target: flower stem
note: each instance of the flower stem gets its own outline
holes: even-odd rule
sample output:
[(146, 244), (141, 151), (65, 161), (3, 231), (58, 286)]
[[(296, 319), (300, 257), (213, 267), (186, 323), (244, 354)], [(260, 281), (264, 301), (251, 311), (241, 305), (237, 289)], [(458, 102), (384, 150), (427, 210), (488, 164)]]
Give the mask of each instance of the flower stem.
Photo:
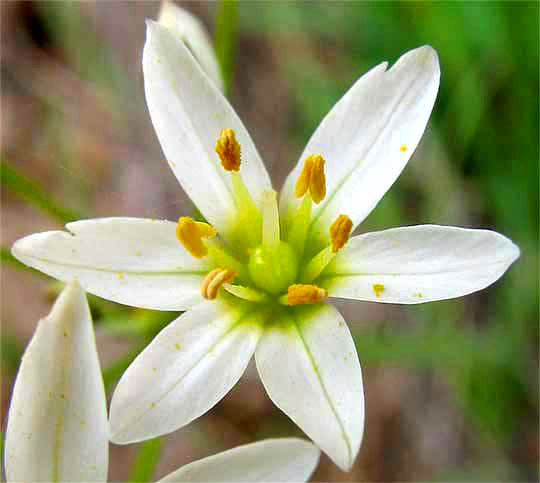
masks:
[(164, 440), (163, 438), (154, 438), (143, 443), (140, 447), (137, 453), (134, 465), (131, 472), (130, 481), (147, 482), (152, 481), (152, 475), (159, 461), (161, 452), (163, 446)]
[(216, 22), (215, 45), (218, 59), (220, 64), (225, 86), (225, 93), (229, 92), (233, 75), (235, 55), (237, 20), (237, 6), (236, 1), (230, 0), (222, 0), (218, 5), (218, 10), (216, 18)]

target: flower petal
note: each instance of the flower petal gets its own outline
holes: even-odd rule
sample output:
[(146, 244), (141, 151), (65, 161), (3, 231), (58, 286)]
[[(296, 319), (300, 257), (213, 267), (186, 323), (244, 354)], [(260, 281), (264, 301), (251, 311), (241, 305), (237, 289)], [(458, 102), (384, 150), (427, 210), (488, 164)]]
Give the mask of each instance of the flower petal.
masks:
[(198, 18), (169, 0), (164, 0), (161, 5), (158, 22), (171, 30), (185, 43), (201, 66), (204, 71), (215, 83), (218, 88), (223, 92), (223, 80), (221, 76), (220, 68), (209, 36), (203, 24)]
[(121, 444), (144, 440), (173, 431), (187, 424), (213, 407), (232, 387), (242, 375), (254, 351), (260, 335), (260, 329), (256, 322), (258, 314), (253, 311), (253, 306), (225, 301), (224, 297), (218, 300), (208, 301), (183, 314), (160, 332), (146, 349), (137, 357), (124, 374), (119, 382), (112, 399), (110, 413), (111, 441)]
[(322, 274), (318, 283), (329, 291), (329, 296), (381, 302), (411, 304), (452, 298), (468, 294), (486, 287), (497, 280), (519, 256), (519, 249), (507, 238), (493, 231), (431, 225), (421, 225), (386, 230), (353, 237)]
[(33, 337), (24, 354), (13, 391), (6, 433), (5, 466), (8, 481), (106, 481), (108, 462), (108, 429), (105, 394), (95, 342), (91, 317), (84, 292), (74, 283), (65, 288), (55, 303), (49, 315), (40, 321)]
[(287, 482), (303, 482), (307, 481), (317, 465), (320, 454), (319, 449), (305, 440), (294, 438), (281, 438), (264, 440), (234, 448), (189, 464), (164, 477), (158, 483), (187, 482)]
[(230, 173), (224, 171), (214, 150), (218, 136), (223, 128), (233, 128), (242, 150), (242, 162), (240, 172), (256, 204), (260, 205), (262, 191), (272, 189), (269, 176), (246, 129), (226, 99), (204, 73), (187, 48), (167, 29), (152, 21), (147, 21), (147, 38), (143, 55), (143, 64), (146, 98), (153, 124), (165, 155), (179, 182), (206, 218), (223, 236), (227, 237), (231, 218), (235, 210), (235, 204)]
[(103, 218), (70, 223), (65, 226), (69, 232), (55, 231), (34, 234), (18, 240), (12, 248), (13, 255), (22, 262), (51, 276), (66, 282), (77, 279), (83, 288), (89, 292), (110, 300), (132, 306), (160, 310), (184, 310), (203, 301), (199, 293), (202, 281), (209, 269), (208, 261), (195, 259), (181, 246), (176, 237), (176, 223), (167, 221), (131, 218)]
[(300, 202), (294, 196), (294, 188), (303, 166), (304, 159), (311, 154), (322, 154), (326, 161), (327, 195), (321, 203), (313, 207), (312, 238), (319, 245), (327, 244), (329, 238), (328, 227), (341, 214), (349, 215), (355, 227), (367, 216), (400, 174), (416, 147), (425, 129), (438, 91), (440, 72), (436, 51), (428, 46), (424, 46), (404, 54), (389, 71), (386, 63), (380, 64), (361, 77), (325, 117), (309, 141), (298, 163), (287, 179), (281, 197), (281, 209), (290, 216)]
[(344, 471), (350, 470), (358, 451), (363, 433), (364, 415), (364, 402), (361, 370), (353, 340), (345, 322), (339, 312), (332, 305), (320, 304), (311, 306), (297, 307), (284, 313), (278, 324), (267, 329), (256, 350), (256, 363), (262, 381), (270, 398), (284, 412)]

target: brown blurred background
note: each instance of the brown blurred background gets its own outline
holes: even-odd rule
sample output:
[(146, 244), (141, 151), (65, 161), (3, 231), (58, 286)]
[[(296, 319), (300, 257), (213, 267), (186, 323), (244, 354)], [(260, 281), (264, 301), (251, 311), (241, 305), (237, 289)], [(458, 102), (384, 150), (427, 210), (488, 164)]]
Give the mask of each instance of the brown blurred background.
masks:
[[(383, 60), (395, 61), (406, 50), (429, 42), (439, 51), (442, 73), (440, 94), (424, 140), (396, 184), (362, 226), (360, 232), (408, 224), (435, 223), (496, 229), (518, 243), (522, 257), (499, 282), (479, 293), (461, 299), (410, 307), (346, 302), (339, 304), (353, 333), (364, 372), (366, 419), (364, 440), (353, 471), (344, 474), (323, 455), (314, 481), (534, 481), (538, 479), (538, 2), (396, 2), (298, 3), (286, 2), (243, 2), (235, 3), (181, 3), (202, 18), (215, 40), (229, 85), (228, 95), (255, 141), (278, 189), (322, 117), (361, 74)], [(1, 2), (2, 160), (2, 420), (5, 424), (11, 389), (21, 355), (40, 317), (47, 313), (58, 285), (48, 278), (19, 266), (9, 256), (9, 247), (18, 238), (30, 233), (61, 228), (64, 221), (85, 217), (130, 216), (174, 219), (194, 209), (165, 163), (145, 106), (141, 65), (146, 19), (157, 17), (158, 2)], [(111, 446), (110, 481), (157, 479), (180, 465), (234, 446), (273, 436), (302, 434), (269, 400), (252, 366), (231, 393), (207, 414), (177, 432), (144, 445)], [(101, 359), (108, 395), (129, 361), (175, 314), (129, 309), (91, 297)]]

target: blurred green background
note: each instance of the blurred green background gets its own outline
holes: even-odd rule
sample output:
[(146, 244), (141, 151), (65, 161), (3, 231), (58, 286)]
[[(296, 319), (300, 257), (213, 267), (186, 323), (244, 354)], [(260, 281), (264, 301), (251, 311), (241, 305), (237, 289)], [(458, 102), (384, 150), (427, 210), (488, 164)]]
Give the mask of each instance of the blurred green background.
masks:
[[(227, 2), (180, 4), (203, 19), (214, 39), (228, 84), (228, 96), (249, 129), (278, 189), (321, 119), (360, 75), (383, 60), (395, 61), (405, 50), (430, 43), (439, 53), (442, 75), (439, 95), (425, 137), (403, 174), (362, 226), (360, 232), (402, 225), (432, 223), (495, 229), (519, 244), (521, 257), (501, 280), (483, 291), (461, 299), (410, 307), (348, 302), (340, 304), (353, 333), (364, 370), (367, 418), (363, 444), (352, 472), (344, 475), (324, 457), (313, 479), (319, 481), (538, 481), (539, 337), (538, 315), (539, 2)], [(144, 18), (156, 18), (159, 2), (27, 2), (2, 2), (2, 152), (2, 422), (6, 416), (12, 383), (23, 351), (39, 319), (49, 311), (51, 297), (59, 288), (52, 280), (16, 264), (8, 249), (17, 238), (32, 232), (59, 228), (67, 221), (83, 217), (123, 215), (174, 219), (193, 210), (164, 161), (145, 107), (140, 60), (145, 32)], [(110, 480), (148, 481), (199, 457), (264, 437), (300, 434), (298, 429), (271, 404), (252, 369), (229, 395), (205, 416), (172, 435), (142, 444), (111, 448)], [(108, 395), (127, 364), (175, 314), (130, 309), (91, 297)]]

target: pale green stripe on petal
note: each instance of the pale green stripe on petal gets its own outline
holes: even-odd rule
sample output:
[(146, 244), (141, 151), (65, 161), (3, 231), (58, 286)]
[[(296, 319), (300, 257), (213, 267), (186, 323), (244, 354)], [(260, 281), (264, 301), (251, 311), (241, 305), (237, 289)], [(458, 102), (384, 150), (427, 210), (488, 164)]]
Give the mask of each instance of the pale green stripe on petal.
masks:
[(187, 424), (213, 407), (234, 385), (242, 375), (256, 347), (262, 328), (260, 307), (238, 301), (233, 303), (224, 301), (232, 297), (222, 297), (216, 300), (206, 302), (186, 312), (162, 330), (139, 356), (134, 361), (123, 375), (113, 395), (110, 412), (111, 441), (121, 444), (140, 441), (171, 432)]
[(171, 168), (182, 186), (209, 223), (213, 225), (224, 239), (229, 237), (237, 208), (231, 177), (223, 168), (215, 151), (216, 140), (224, 128), (232, 128), (241, 147), (242, 159), (240, 170), (243, 179), (255, 204), (260, 207), (262, 191), (271, 188), (270, 178), (248, 132), (230, 104), (204, 72), (183, 43), (168, 29), (148, 19), (147, 24), (147, 37), (143, 54), (143, 68), (146, 99), (153, 124), (162, 148)]
[(358, 452), (363, 432), (364, 416), (364, 402), (361, 370), (353, 340), (343, 318), (334, 307), (324, 304), (284, 309), (275, 324), (267, 328), (256, 350), (256, 362), (261, 379), (270, 398), (284, 412), (343, 470), (349, 471)]
[(308, 143), (297, 164), (287, 179), (280, 198), (280, 210), (290, 219), (299, 203), (294, 194), (294, 187), (303, 167), (304, 158), (314, 154), (321, 154), (327, 162), (325, 168), (327, 193), (325, 199), (313, 208), (313, 220), (309, 238), (315, 252), (329, 242), (329, 226), (341, 214), (349, 215), (355, 227), (367, 216), (398, 177), (416, 148), (427, 124), (438, 91), (440, 72), (436, 51), (427, 45), (405, 53), (388, 71), (386, 63), (380, 64), (361, 77), (324, 118)]
[(53, 277), (66, 282), (76, 279), (86, 291), (115, 302), (138, 307), (161, 310), (185, 310), (203, 301), (199, 293), (202, 280), (210, 268), (208, 259), (198, 260), (191, 256), (181, 245), (176, 236), (176, 224), (170, 221), (132, 218), (102, 218), (66, 224), (67, 231), (53, 231), (33, 234), (19, 240), (13, 246), (12, 253), (20, 261)]
[(84, 292), (74, 283), (65, 288), (55, 303), (50, 314), (39, 322), (37, 329), (23, 357), (13, 391), (6, 433), (5, 464), (7, 481), (106, 481), (108, 464), (108, 429), (105, 394), (96, 347), (91, 317)]
[(507, 238), (493, 231), (433, 225), (418, 225), (369, 233), (351, 238), (348, 244), (334, 259), (316, 282), (328, 290), (329, 296), (387, 303), (413, 304), (459, 297), (483, 289), (499, 279), (519, 255), (519, 248)]

